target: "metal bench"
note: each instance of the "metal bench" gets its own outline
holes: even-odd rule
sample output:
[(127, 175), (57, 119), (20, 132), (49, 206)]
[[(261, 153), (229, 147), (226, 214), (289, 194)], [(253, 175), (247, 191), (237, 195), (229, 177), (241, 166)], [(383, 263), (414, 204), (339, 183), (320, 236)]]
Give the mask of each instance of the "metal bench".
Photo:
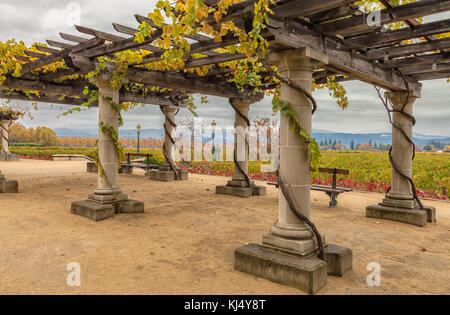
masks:
[[(313, 184), (311, 187), (311, 190), (322, 191), (326, 193), (330, 198), (329, 207), (333, 208), (337, 206), (337, 199), (338, 195), (342, 193), (347, 192), (353, 191), (353, 189), (341, 187), (337, 187), (337, 174), (345, 175), (349, 175), (349, 170), (340, 169), (334, 168), (319, 168), (319, 173), (329, 173), (333, 174), (332, 186), (320, 185)], [(279, 187), (278, 183), (274, 182), (269, 182), (266, 184), (276, 186), (277, 188)]]
[[(155, 164), (151, 164), (147, 161), (153, 156), (152, 154), (130, 153), (127, 153), (126, 156), (127, 162), (125, 162), (121, 163), (122, 167), (120, 173), (123, 173), (132, 174), (133, 170), (133, 168), (140, 168), (145, 170), (147, 175), (147, 173), (152, 169), (156, 169), (160, 166)], [(147, 163), (140, 163), (134, 162), (134, 164), (131, 160), (131, 157), (145, 157), (146, 159)]]

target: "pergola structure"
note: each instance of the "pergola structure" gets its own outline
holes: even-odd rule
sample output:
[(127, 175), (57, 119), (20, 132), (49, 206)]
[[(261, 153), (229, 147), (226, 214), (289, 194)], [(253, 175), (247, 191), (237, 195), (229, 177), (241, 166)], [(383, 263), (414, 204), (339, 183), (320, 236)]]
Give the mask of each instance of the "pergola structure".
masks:
[[(307, 131), (311, 132), (312, 111), (310, 102), (301, 89), (311, 94), (313, 78), (318, 84), (333, 76), (338, 81), (359, 80), (390, 91), (386, 95), (393, 107), (389, 112), (393, 114), (392, 173), (391, 190), (381, 204), (367, 207), (367, 216), (399, 221), (422, 226), (435, 219), (435, 209), (423, 207), (413, 193), (412, 170), (413, 146), (411, 142), (414, 122), (413, 113), (413, 102), (421, 96), (422, 81), (450, 77), (450, 39), (439, 36), (450, 31), (450, 19), (424, 24), (419, 23), (418, 17), (450, 11), (450, 0), (424, 0), (394, 7), (389, 0), (380, 1), (386, 8), (369, 16), (360, 11), (354, 0), (282, 0), (272, 7), (274, 14), (270, 16), (264, 36), (270, 43), (270, 53), (265, 61), (277, 67), (282, 78), (280, 95), (297, 113), (299, 120)], [(133, 39), (138, 29), (113, 23), (119, 35), (81, 26), (76, 27), (79, 32), (90, 37), (60, 33), (65, 42), (47, 41), (54, 48), (37, 47), (42, 53), (28, 51), (26, 56), (16, 56), (23, 65), (21, 78), (8, 77), (2, 86), (12, 89), (28, 89), (42, 92), (37, 101), (77, 105), (87, 100), (82, 91), (86, 85), (98, 89), (101, 95), (98, 103), (100, 120), (118, 128), (118, 117), (110, 103), (103, 100), (105, 96), (117, 102), (138, 102), (164, 106), (166, 117), (166, 141), (173, 128), (174, 114), (188, 94), (198, 93), (228, 98), (236, 111), (236, 124), (246, 127), (246, 115), (251, 104), (262, 99), (263, 94), (254, 92), (252, 85), (241, 91), (230, 83), (231, 69), (226, 66), (226, 62), (246, 58), (245, 55), (218, 52), (218, 48), (239, 44), (239, 39), (229, 35), (223, 36), (221, 43), (203, 34), (193, 35), (189, 39), (192, 43), (190, 53), (185, 56), (186, 68), (214, 65), (205, 76), (183, 71), (165, 71), (147, 70), (142, 65), (159, 61), (165, 51), (151, 44), (161, 34), (161, 30), (147, 17), (136, 15), (137, 22), (146, 22), (157, 30), (155, 34), (138, 43)], [(280, 169), (285, 185), (280, 191), (279, 216), (270, 233), (263, 236), (262, 245), (251, 244), (236, 250), (236, 269), (288, 285), (299, 287), (313, 294), (326, 284), (327, 274), (341, 275), (351, 267), (351, 251), (338, 246), (325, 246), (326, 256), (318, 258), (317, 251), (323, 238), (316, 238), (308, 222), (310, 215), (310, 162), (306, 140), (290, 129), (287, 119), (282, 116), (280, 130)], [(121, 192), (117, 180), (117, 156), (110, 138), (99, 128), (99, 160), (107, 177), (99, 175), (98, 187), (87, 201), (72, 204), (72, 211), (98, 221), (115, 213), (143, 211), (143, 203), (128, 200)], [(129, 65), (124, 86), (119, 89), (112, 89), (109, 84), (113, 65), (108, 64), (100, 75), (89, 81), (82, 79), (59, 82), (58, 78), (74, 74), (83, 74), (95, 69), (98, 57), (134, 49), (143, 49), (149, 52), (141, 63)], [(248, 0), (232, 6), (221, 22), (232, 20), (239, 28), (250, 30), (255, 0)], [(235, 176), (229, 185), (235, 188), (247, 189), (247, 160), (237, 162)], [(31, 74), (37, 68), (63, 60), (68, 69), (44, 74)], [(170, 89), (169, 91), (144, 94), (140, 90), (130, 89), (130, 82)], [(16, 91), (3, 91), (2, 97), (30, 100), (28, 96)], [(385, 30), (384, 25), (403, 21), (408, 26), (397, 30)], [(218, 0), (205, 0), (212, 7)], [(273, 85), (262, 85), (261, 89), (272, 89)], [(209, 23), (218, 26), (212, 15)], [(296, 216), (293, 205), (302, 213)]]

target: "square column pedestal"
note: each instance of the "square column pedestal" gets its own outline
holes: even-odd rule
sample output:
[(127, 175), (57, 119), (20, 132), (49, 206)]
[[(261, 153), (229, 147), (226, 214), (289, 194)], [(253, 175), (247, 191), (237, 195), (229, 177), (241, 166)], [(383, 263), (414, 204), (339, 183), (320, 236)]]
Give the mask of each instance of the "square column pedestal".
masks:
[(384, 198), (383, 202), (377, 205), (371, 205), (366, 208), (366, 217), (373, 218), (395, 221), (405, 223), (422, 227), (426, 226), (427, 222), (434, 223), (436, 220), (436, 210), (434, 207), (424, 206), (423, 211), (419, 206), (415, 200), (394, 199), (388, 195), (388, 197)]
[(20, 161), (20, 155), (16, 154), (13, 154), (9, 152), (1, 152), (0, 150), (0, 161), (4, 162), (5, 161)]
[(248, 187), (247, 181), (237, 180), (230, 180), (226, 185), (216, 186), (216, 194), (224, 194), (236, 196), (246, 198), (253, 196), (259, 196), (266, 195), (267, 191), (265, 186), (259, 186), (255, 185), (254, 181), (250, 181), (252, 187)]
[(71, 212), (74, 214), (89, 218), (94, 221), (101, 221), (117, 214), (144, 213), (144, 202), (128, 199), (128, 196), (124, 194), (110, 195), (99, 195), (93, 194), (88, 196), (88, 200), (77, 201), (72, 203), (71, 208)]
[[(174, 181), (176, 180), (175, 175), (175, 174), (168, 165), (163, 165), (165, 166), (161, 166), (157, 169), (154, 169), (150, 170), (149, 176), (150, 180), (155, 180), (169, 182)], [(188, 180), (188, 171), (182, 170), (178, 170), (178, 176), (179, 180)]]
[(4, 175), (0, 173), (0, 193), (18, 193), (18, 181), (14, 180), (10, 180), (6, 179)]

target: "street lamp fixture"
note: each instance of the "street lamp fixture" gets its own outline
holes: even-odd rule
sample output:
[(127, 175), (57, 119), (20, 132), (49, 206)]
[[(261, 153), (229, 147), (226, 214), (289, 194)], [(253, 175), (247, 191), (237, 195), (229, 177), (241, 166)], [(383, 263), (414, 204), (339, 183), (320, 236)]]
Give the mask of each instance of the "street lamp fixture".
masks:
[(138, 123), (137, 128), (137, 153), (139, 153), (140, 149), (140, 137), (141, 127), (140, 123)]

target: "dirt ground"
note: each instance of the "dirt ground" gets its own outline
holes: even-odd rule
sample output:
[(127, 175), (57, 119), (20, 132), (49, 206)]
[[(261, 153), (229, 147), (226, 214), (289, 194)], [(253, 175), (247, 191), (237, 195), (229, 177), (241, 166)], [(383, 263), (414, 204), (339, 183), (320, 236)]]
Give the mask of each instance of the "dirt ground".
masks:
[[(130, 198), (145, 201), (145, 214), (117, 215), (113, 218), (97, 223), (70, 213), (71, 201), (86, 199), (96, 185), (97, 175), (85, 172), (85, 162), (56, 162), (23, 160), (19, 162), (0, 162), (0, 169), (8, 179), (20, 180), (20, 194), (0, 194), (0, 294), (51, 294), (304, 294), (300, 291), (233, 270), (234, 249), (247, 243), (260, 243), (262, 235), (267, 232), (277, 217), (278, 190), (268, 186), (268, 196), (245, 199), (215, 194), (215, 186), (226, 183), (226, 178), (195, 175), (190, 174), (190, 181), (169, 183), (150, 181), (139, 171), (134, 175), (120, 175), (121, 188)], [(438, 223), (422, 228), (394, 222), (365, 218), (365, 206), (380, 202), (384, 195), (371, 193), (347, 193), (339, 196), (339, 206), (333, 210), (328, 208), (328, 197), (323, 193), (312, 191), (312, 219), (329, 242), (351, 248), (354, 253), (353, 270), (342, 277), (328, 277), (328, 284), (318, 294), (450, 294), (450, 202), (424, 201), (424, 204), (437, 207)], [(366, 284), (367, 266), (371, 261), (381, 264), (381, 287), (370, 287)], [(66, 284), (67, 266), (72, 261), (81, 265), (81, 287), (70, 287)]]

